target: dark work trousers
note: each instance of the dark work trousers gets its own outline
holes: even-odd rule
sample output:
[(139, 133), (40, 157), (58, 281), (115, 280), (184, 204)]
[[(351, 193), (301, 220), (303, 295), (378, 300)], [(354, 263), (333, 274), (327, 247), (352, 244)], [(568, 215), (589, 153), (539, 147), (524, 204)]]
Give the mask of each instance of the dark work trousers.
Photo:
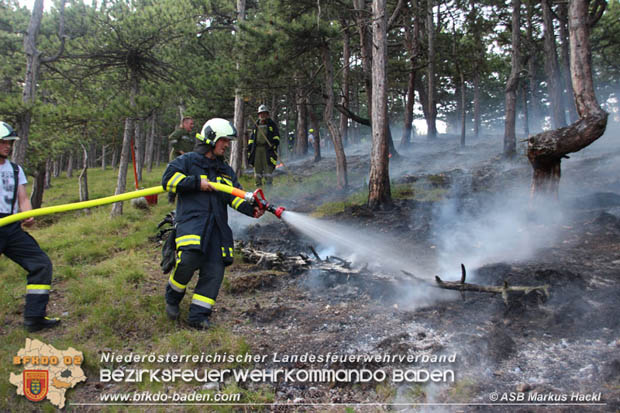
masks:
[(171, 204), (175, 204), (176, 199), (176, 195), (178, 195), (174, 192), (168, 192), (168, 203)]
[(24, 317), (41, 317), (46, 315), (46, 307), (49, 300), (49, 295), (52, 277), (52, 264), (50, 259), (41, 249), (35, 239), (21, 228), (20, 222), (16, 222), (5, 226), (0, 227), (0, 254), (4, 254), (10, 259), (18, 264), (28, 272), (26, 297)]
[(206, 254), (198, 250), (177, 250), (177, 259), (176, 266), (169, 280), (166, 290), (166, 303), (173, 305), (178, 305), (184, 297), (186, 288), (196, 270), (199, 270), (199, 278), (196, 284), (189, 310), (189, 322), (200, 322), (209, 317), (216, 300), (223, 278), (225, 269), (222, 259), (221, 244), (218, 236), (214, 236), (209, 239)]

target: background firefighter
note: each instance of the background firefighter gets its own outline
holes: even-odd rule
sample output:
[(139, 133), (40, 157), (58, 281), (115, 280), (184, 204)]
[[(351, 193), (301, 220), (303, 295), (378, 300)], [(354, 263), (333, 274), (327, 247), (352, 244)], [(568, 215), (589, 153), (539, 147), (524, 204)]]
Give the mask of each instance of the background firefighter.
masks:
[(258, 109), (258, 119), (248, 142), (248, 150), (249, 152), (248, 163), (254, 167), (255, 177), (255, 182), (257, 187), (263, 186), (263, 178), (266, 185), (271, 185), (272, 181), (272, 174), (277, 164), (278, 152), (278, 148), (280, 141), (278, 128), (275, 122), (270, 118), (269, 111), (266, 105), (260, 105)]
[(201, 133), (197, 137), (200, 141), (192, 152), (183, 155), (170, 162), (163, 175), (162, 184), (166, 190), (178, 194), (176, 213), (176, 264), (166, 287), (166, 311), (170, 319), (178, 319), (180, 313), (179, 305), (185, 294), (186, 288), (195, 271), (199, 270), (199, 276), (189, 309), (189, 326), (203, 330), (209, 328), (209, 319), (223, 279), (225, 266), (233, 263), (233, 238), (232, 231), (228, 225), (227, 205), (249, 216), (259, 217), (264, 213), (259, 208), (251, 205), (243, 199), (224, 193), (215, 191), (209, 183), (211, 181), (241, 188), (236, 176), (230, 166), (224, 162), (223, 156), (230, 143), (237, 135), (236, 129), (229, 121), (215, 117), (204, 124)]
[[(194, 127), (194, 121), (192, 117), (184, 116), (180, 125), (170, 134), (168, 138), (171, 148), (169, 156), (169, 162), (180, 156), (193, 150), (195, 143), (194, 136), (192, 132)], [(174, 204), (176, 195), (174, 192), (168, 192), (168, 200), (170, 204)]]

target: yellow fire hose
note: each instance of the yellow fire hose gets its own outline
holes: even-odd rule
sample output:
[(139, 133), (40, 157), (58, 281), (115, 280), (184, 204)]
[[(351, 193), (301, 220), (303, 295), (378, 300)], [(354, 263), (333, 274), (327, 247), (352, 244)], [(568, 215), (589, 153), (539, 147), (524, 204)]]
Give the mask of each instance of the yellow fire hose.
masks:
[[(149, 188), (130, 192), (122, 194), (91, 200), (36, 209), (11, 215), (0, 219), (0, 227), (18, 221), (33, 217), (89, 208), (132, 199), (166, 192), (162, 186), (157, 186)], [(250, 202), (255, 198), (253, 192), (245, 192), (237, 188), (216, 182), (209, 182), (217, 191), (224, 192), (243, 199)], [(266, 202), (264, 207), (271, 207)]]
[(160, 186), (145, 189), (107, 197), (80, 202), (35, 209), (11, 215), (0, 219), (0, 227), (11, 223), (33, 217), (58, 213), (81, 209), (85, 209), (108, 204), (145, 196), (158, 194), (165, 192), (164, 188)]

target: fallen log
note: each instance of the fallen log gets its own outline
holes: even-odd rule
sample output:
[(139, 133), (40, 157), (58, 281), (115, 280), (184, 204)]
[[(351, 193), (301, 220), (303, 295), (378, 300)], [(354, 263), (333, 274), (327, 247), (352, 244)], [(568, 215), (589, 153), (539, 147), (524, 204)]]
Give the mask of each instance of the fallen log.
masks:
[(461, 264), (462, 273), (461, 280), (458, 282), (443, 281), (439, 276), (435, 276), (435, 280), (438, 288), (462, 291), (486, 292), (496, 294), (501, 294), (504, 301), (507, 306), (509, 305), (509, 294), (514, 293), (526, 295), (536, 291), (541, 292), (545, 298), (549, 298), (549, 291), (550, 285), (547, 284), (539, 286), (509, 286), (505, 280), (502, 286), (489, 286), (466, 283), (466, 271), (465, 266)]

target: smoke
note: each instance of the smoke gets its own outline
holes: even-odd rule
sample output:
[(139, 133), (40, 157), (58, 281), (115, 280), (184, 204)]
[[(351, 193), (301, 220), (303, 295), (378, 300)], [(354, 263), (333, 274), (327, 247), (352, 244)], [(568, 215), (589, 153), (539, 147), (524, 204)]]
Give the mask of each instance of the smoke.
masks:
[[(462, 262), (467, 268), (474, 269), (484, 265), (496, 262), (509, 262), (525, 260), (532, 257), (539, 249), (552, 246), (556, 239), (565, 215), (557, 201), (541, 198), (536, 200), (536, 204), (531, 204), (526, 183), (496, 194), (485, 194), (466, 197), (450, 197), (440, 204), (433, 222), (433, 239), (438, 249), (438, 272), (443, 273), (453, 273), (460, 268)], [(460, 192), (458, 187), (454, 192)]]

